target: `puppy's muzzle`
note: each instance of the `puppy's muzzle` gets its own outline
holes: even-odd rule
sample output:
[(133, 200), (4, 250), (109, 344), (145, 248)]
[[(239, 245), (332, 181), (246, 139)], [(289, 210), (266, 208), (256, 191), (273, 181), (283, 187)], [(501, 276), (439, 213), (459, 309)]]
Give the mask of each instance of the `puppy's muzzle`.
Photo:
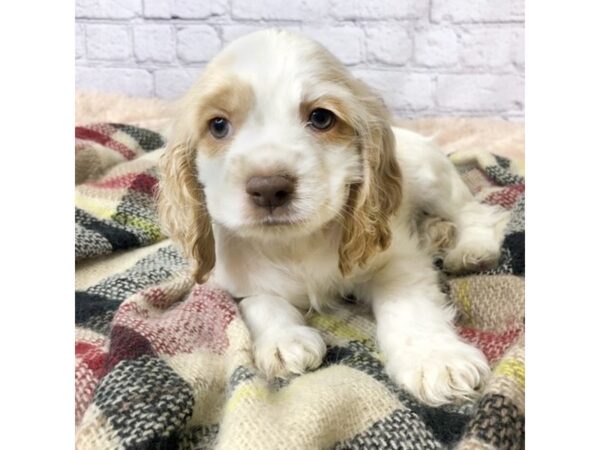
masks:
[(275, 175), (273, 176), (255, 176), (250, 178), (246, 184), (246, 191), (256, 206), (272, 210), (286, 205), (291, 201), (295, 188), (295, 181), (290, 177), (283, 175)]

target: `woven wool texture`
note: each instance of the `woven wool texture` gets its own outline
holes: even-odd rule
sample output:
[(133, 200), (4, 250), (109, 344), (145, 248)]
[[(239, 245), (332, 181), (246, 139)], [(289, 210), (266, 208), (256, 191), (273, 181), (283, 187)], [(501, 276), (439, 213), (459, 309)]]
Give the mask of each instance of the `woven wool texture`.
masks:
[(107, 123), (76, 127), (76, 255), (78, 270), (89, 261), (105, 261), (99, 281), (80, 285), (76, 293), (76, 406), (76, 444), (79, 449), (155, 448), (174, 449), (439, 449), (451, 447), (462, 449), (496, 448), (521, 449), (524, 445), (524, 181), (513, 161), (483, 152), (456, 152), (450, 156), (467, 184), (481, 201), (500, 205), (512, 212), (498, 267), (490, 272), (443, 278), (449, 298), (459, 309), (457, 328), (462, 336), (482, 349), (492, 364), (493, 372), (477, 401), (434, 408), (421, 404), (394, 384), (385, 373), (375, 340), (375, 325), (371, 315), (349, 306), (333, 313), (310, 315), (308, 323), (320, 330), (329, 348), (323, 363), (317, 370), (291, 379), (268, 383), (253, 367), (250, 336), (233, 299), (226, 292), (194, 283), (186, 270), (186, 263), (160, 232), (154, 210), (153, 197), (157, 180), (155, 166), (165, 140), (158, 133), (129, 125)]

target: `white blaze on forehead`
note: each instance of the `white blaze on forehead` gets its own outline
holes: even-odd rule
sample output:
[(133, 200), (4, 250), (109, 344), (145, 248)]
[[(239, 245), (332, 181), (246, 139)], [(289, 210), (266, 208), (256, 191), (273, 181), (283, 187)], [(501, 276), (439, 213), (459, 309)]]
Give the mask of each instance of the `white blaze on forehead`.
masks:
[(318, 99), (325, 97), (341, 99), (335, 105), (346, 104), (353, 96), (341, 79), (347, 73), (338, 61), (329, 59), (320, 45), (304, 37), (285, 32), (267, 30), (244, 37), (226, 47), (207, 68), (216, 80), (228, 75), (252, 88), (252, 102), (242, 123), (232, 120), (233, 133), (220, 152), (208, 153), (198, 152), (197, 163), (199, 180), (204, 185), (208, 209), (216, 222), (232, 230), (241, 231), (245, 225), (252, 222), (253, 212), (244, 186), (250, 177), (275, 171), (287, 172), (296, 179), (295, 197), (291, 205), (290, 219), (306, 221), (306, 231), (313, 230), (330, 220), (339, 212), (345, 201), (345, 185), (360, 173), (360, 160), (358, 152), (348, 151), (349, 142), (330, 140), (318, 137), (306, 127), (308, 108), (318, 107)]
[(237, 78), (250, 85), (254, 93), (253, 105), (243, 125), (235, 131), (234, 138), (228, 150), (228, 159), (244, 158), (253, 166), (274, 165), (285, 155), (286, 162), (293, 165), (308, 143), (303, 128), (305, 118), (300, 117), (300, 106), (310, 81), (307, 68), (311, 62), (301, 54), (308, 54), (315, 44), (304, 38), (287, 33), (281, 33), (274, 30), (266, 30), (246, 36), (230, 44), (217, 59), (219, 64), (224, 63), (225, 68)]
[[(288, 100), (301, 101), (303, 91), (313, 86), (318, 79), (324, 62), (323, 54), (328, 51), (318, 43), (304, 36), (281, 30), (265, 30), (244, 36), (228, 45), (218, 57), (225, 62), (227, 67), (254, 87), (259, 97), (284, 94)], [(328, 66), (335, 65), (344, 68), (333, 56), (331, 60), (326, 62)]]
[(287, 52), (272, 45), (260, 45), (257, 51), (251, 51), (256, 45), (250, 40), (241, 42), (239, 48), (232, 49), (233, 55), (231, 70), (251, 85), (255, 93), (256, 103), (254, 111), (255, 118), (262, 126), (265, 118), (277, 117), (280, 121), (297, 114), (297, 109), (302, 99), (304, 77), (299, 76), (299, 62), (296, 57), (289, 54), (294, 52)]

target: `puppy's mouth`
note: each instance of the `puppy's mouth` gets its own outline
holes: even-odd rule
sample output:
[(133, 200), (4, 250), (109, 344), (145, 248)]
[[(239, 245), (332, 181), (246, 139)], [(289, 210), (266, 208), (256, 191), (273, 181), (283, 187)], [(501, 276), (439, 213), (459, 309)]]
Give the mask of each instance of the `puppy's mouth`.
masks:
[(272, 210), (264, 209), (257, 210), (255, 209), (249, 213), (247, 226), (248, 225), (256, 230), (261, 229), (267, 231), (280, 231), (287, 230), (291, 231), (295, 229), (301, 229), (309, 220), (301, 215), (290, 205), (283, 207), (279, 207)]
[(263, 226), (269, 227), (286, 226), (297, 226), (301, 225), (305, 222), (300, 220), (294, 219), (282, 218), (278, 217), (268, 216), (268, 217), (258, 222), (258, 225)]
[(254, 210), (250, 216), (253, 223), (258, 226), (274, 227), (277, 226), (288, 226), (299, 225), (304, 222), (291, 205), (279, 207), (272, 209), (266, 209)]

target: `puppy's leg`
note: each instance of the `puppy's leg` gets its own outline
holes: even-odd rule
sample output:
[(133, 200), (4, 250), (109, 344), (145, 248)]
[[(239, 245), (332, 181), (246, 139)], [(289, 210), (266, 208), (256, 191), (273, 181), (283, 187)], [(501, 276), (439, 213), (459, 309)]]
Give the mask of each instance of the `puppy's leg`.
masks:
[(500, 251), (504, 235), (504, 230), (509, 219), (509, 213), (498, 207), (478, 203), (469, 192), (469, 197), (447, 204), (439, 210), (456, 225), (457, 233), (456, 245), (448, 250), (444, 258), (444, 268), (451, 272), (460, 272), (464, 270), (487, 270), (497, 265), (500, 255)]
[(304, 319), (299, 311), (283, 298), (269, 295), (261, 295), (244, 298), (240, 303), (240, 308), (245, 321), (251, 332), (254, 343), (254, 356), (257, 367), (270, 379), (274, 377), (284, 377), (292, 373), (299, 374), (308, 369), (314, 369), (320, 365), (325, 354), (326, 346), (318, 331), (305, 325)]
[(444, 268), (455, 273), (464, 270), (483, 270), (493, 267), (498, 261), (505, 228), (509, 218), (509, 213), (501, 208), (480, 203), (476, 200), (462, 180), (458, 172), (447, 156), (430, 141), (424, 139), (416, 141), (419, 148), (410, 154), (407, 160), (408, 168), (405, 173), (411, 187), (411, 193), (417, 204), (433, 216), (438, 216), (455, 224), (455, 245), (447, 251), (444, 260)]
[(485, 357), (480, 350), (460, 339), (453, 327), (454, 310), (446, 304), (446, 298), (437, 285), (436, 274), (424, 258), (420, 263), (402, 267), (402, 263), (388, 266), (374, 279), (370, 293), (377, 324), (377, 335), (380, 347), (387, 359), (386, 368), (391, 377), (402, 387), (423, 402), (432, 405), (439, 405), (458, 399), (466, 399), (471, 397), (490, 371)]

